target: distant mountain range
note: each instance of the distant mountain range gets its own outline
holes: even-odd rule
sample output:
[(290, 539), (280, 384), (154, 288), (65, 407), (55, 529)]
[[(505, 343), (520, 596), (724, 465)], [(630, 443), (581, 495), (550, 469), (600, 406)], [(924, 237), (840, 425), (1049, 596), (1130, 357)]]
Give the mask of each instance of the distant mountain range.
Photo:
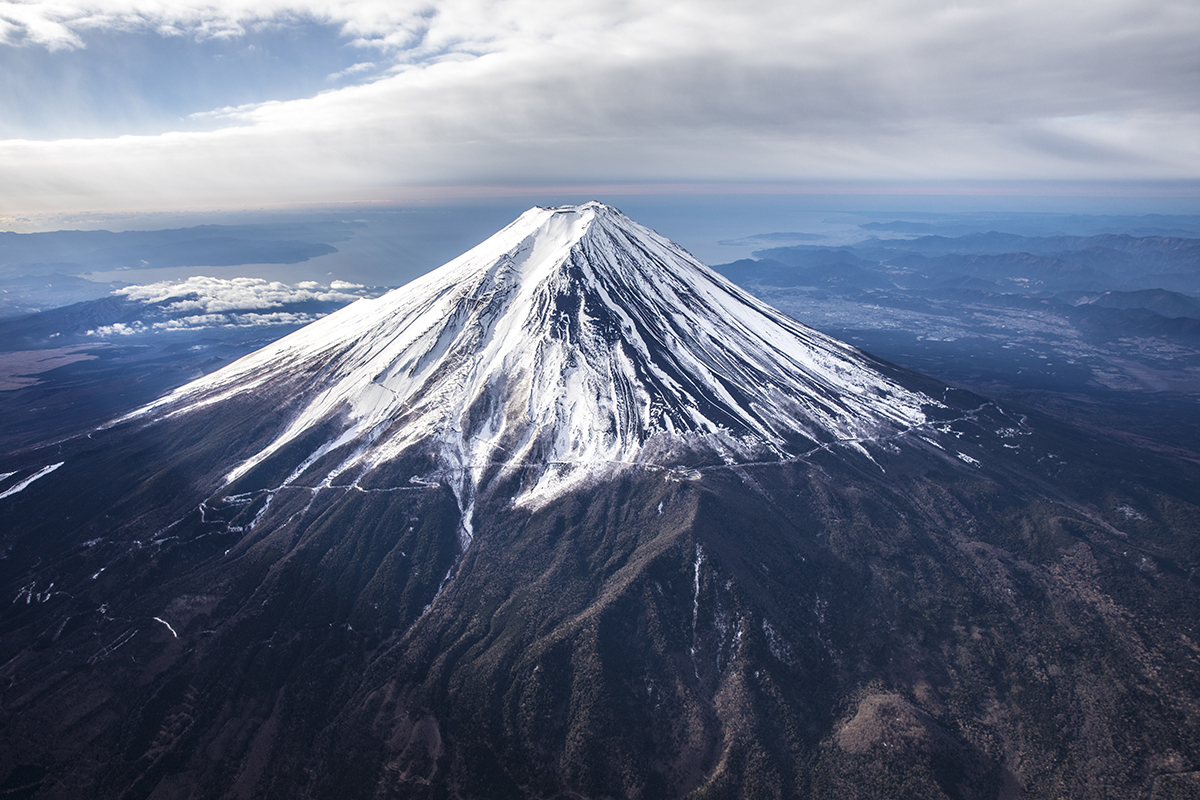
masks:
[(1135, 237), (1158, 236), (1200, 238), (1200, 217), (1193, 215), (1152, 214), (1135, 216), (1127, 215), (1095, 215), (1043, 212), (988, 213), (960, 211), (952, 214), (930, 213), (912, 215), (905, 219), (879, 220), (860, 224), (859, 228), (865, 231), (925, 235), (958, 236), (986, 231), (1005, 231), (1026, 236), (1059, 236), (1063, 235), (1088, 236), (1107, 234), (1128, 234)]
[(1108, 291), (1100, 293), (1078, 293), (1074, 295), (1064, 295), (1063, 299), (1077, 306), (1089, 305), (1099, 307), (1121, 309), (1142, 309), (1167, 318), (1185, 318), (1200, 319), (1200, 299), (1161, 289), (1148, 289), (1134, 292)]
[[(753, 256), (763, 261), (804, 270), (827, 268), (832, 264), (873, 274), (869, 279), (858, 279), (860, 287), (884, 279), (891, 285), (903, 288), (922, 288), (944, 281), (972, 277), (994, 282), (1008, 290), (1081, 291), (1164, 289), (1200, 294), (1200, 239), (1155, 236), (1137, 237), (1126, 235), (1028, 237), (992, 232), (955, 237), (925, 236), (912, 239), (875, 239), (836, 249), (804, 245), (756, 250)], [(771, 280), (781, 280), (778, 268), (769, 266)], [(749, 269), (741, 261), (737, 270)]]

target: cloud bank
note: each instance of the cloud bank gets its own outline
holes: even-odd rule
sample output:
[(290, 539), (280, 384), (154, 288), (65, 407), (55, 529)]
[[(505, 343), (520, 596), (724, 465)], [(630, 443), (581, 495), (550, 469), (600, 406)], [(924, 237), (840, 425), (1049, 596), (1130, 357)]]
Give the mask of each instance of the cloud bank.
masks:
[(209, 110), (212, 130), (103, 138), (0, 142), (0, 179), (6, 186), (1, 211), (95, 207), (388, 200), (429, 187), (547, 185), (598, 183), (845, 180), (1163, 180), (1200, 178), (1200, 6), (1190, 0), (1045, 0), (966, 0), (949, 4), (930, 0), (810, 0), (804, 3), (641, 0), (430, 0), (426, 2), (284, 2), (118, 0), (0, 3), (0, 40), (11, 46), (80, 49), (95, 30), (143, 31), (147, 36), (236, 38), (262, 26), (325, 25), (337, 28), (343, 45), (363, 52), (342, 75), (351, 83), (304, 99)]
[[(370, 293), (361, 285), (335, 280), (327, 289), (310, 280), (294, 286), (257, 278), (222, 279), (195, 275), (183, 281), (168, 281), (122, 287), (111, 293), (147, 306), (140, 318), (98, 326), (85, 334), (102, 338), (140, 334), (155, 331), (186, 330), (307, 324), (342, 306)], [(320, 310), (312, 308), (313, 304), (324, 304)]]
[(181, 281), (167, 281), (122, 287), (114, 290), (113, 294), (144, 303), (161, 303), (174, 299), (167, 307), (171, 311), (182, 312), (222, 313), (232, 311), (278, 308), (288, 304), (307, 302), (350, 302), (360, 296), (346, 292), (364, 287), (336, 279), (327, 290), (315, 282), (307, 281), (293, 287), (277, 281), (244, 277), (225, 279), (202, 276), (194, 276)]

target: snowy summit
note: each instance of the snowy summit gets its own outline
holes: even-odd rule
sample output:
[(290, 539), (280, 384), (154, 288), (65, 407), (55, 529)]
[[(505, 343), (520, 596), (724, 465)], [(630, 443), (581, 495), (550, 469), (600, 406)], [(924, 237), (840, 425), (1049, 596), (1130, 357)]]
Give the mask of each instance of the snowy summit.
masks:
[(933, 399), (899, 385), (854, 347), (805, 327), (744, 292), (674, 244), (608, 206), (595, 203), (530, 210), (475, 248), (427, 275), (374, 300), (361, 300), (175, 392), (131, 416), (172, 416), (244, 393), (277, 393), (293, 412), (271, 443), (230, 471), (228, 481), (240, 480), (268, 458), (295, 458), (296, 445), (322, 430), (318, 445), (305, 447), (286, 482), (309, 486), (356, 484), (381, 465), (422, 451), (440, 467), (425, 479), (447, 480), (459, 498), (468, 536), (474, 496), (497, 478), (523, 476), (517, 502), (538, 504), (622, 464), (669, 465), (683, 455), (708, 452), (726, 463), (784, 456), (834, 441), (855, 442), (921, 424)]

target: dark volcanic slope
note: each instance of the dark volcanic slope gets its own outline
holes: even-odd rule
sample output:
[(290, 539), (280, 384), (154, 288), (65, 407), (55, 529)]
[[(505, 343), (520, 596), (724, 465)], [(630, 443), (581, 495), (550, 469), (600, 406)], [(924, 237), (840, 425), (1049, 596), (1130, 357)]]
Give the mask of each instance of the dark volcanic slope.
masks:
[(690, 445), (612, 472), (539, 505), (514, 502), (526, 482), (518, 469), (492, 478), (475, 497), (473, 537), (463, 549), (461, 505), (449, 480), (429, 480), (438, 452), (414, 449), (377, 464), (367, 480), (312, 483), (287, 478), (340, 427), (315, 425), (226, 485), (229, 468), (266, 449), (293, 420), (264, 393), (243, 393), (148, 423), (142, 418), (0, 464), (1, 589), (11, 599), (0, 612), (0, 796), (27, 797), (937, 797), (960, 798), (1185, 796), (1200, 778), (1200, 630), (1193, 567), (1200, 563), (1197, 471), (1007, 411), (988, 401), (876, 363), (887, 380), (940, 402), (920, 425), (757, 462), (737, 462)]

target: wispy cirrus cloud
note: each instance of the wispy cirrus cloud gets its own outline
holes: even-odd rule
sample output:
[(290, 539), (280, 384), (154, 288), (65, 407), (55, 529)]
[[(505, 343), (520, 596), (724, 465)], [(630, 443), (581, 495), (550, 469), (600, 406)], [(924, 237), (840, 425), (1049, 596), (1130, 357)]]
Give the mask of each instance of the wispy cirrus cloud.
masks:
[(352, 76), (370, 72), (377, 67), (376, 62), (358, 62), (348, 67), (328, 75), (326, 79), (332, 81)]
[(337, 30), (337, 46), (374, 54), (327, 74), (349, 83), (302, 97), (230, 106), (205, 116), (214, 129), (167, 131), (157, 135), (0, 142), (0, 178), (10, 187), (5, 208), (265, 203), (387, 199), (427, 186), (583, 182), (887, 179), (1200, 179), (1200, 5), (1173, 0), (1151, 4), (1133, 0), (969, 1), (949, 5), (931, 0), (782, 3), (770, 2), (544, 0), (423, 0), (419, 2), (180, 2), (60, 0), (54, 3), (0, 2), (0, 37), (14, 47), (81, 48), (96, 30), (144, 31), (147, 36), (238, 38), (269, 26), (322, 25)]
[[(462, 0), (447, 5), (421, 0), (361, 0), (341, 3), (324, 0), (173, 0), (167, 3), (160, 0), (5, 0), (0, 3), (0, 43), (42, 46), (53, 50), (84, 48), (89, 33), (104, 30), (134, 31), (199, 38), (236, 38), (258, 29), (308, 23), (336, 26), (349, 43), (384, 51), (414, 51), (414, 56), (441, 51), (455, 45), (478, 51), (484, 42), (495, 39), (498, 31), (489, 24), (488, 15), (478, 16), (488, 5)], [(440, 21), (433, 33), (431, 19)]]

